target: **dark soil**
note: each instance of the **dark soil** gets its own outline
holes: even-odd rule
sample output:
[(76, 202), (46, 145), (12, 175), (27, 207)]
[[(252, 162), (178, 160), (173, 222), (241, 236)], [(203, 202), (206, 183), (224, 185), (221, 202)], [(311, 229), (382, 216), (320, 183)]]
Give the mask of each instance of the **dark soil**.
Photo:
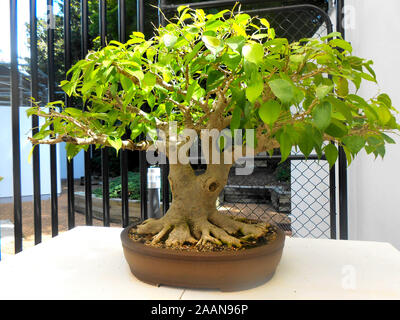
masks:
[[(250, 239), (243, 243), (242, 247), (239, 248), (222, 244), (224, 245), (219, 245), (209, 242), (205, 245), (201, 246), (196, 246), (195, 244), (185, 243), (184, 245), (177, 247), (167, 247), (165, 243), (161, 242), (155, 245), (151, 244), (152, 235), (142, 235), (136, 233), (136, 228), (133, 226), (129, 232), (129, 236), (133, 241), (138, 242), (144, 243), (146, 245), (162, 248), (167, 248), (171, 249), (187, 251), (206, 252), (211, 252), (234, 251), (243, 250), (253, 248), (267, 244), (272, 242), (276, 239), (277, 233), (277, 227), (269, 224), (268, 223), (266, 232), (264, 236), (257, 239)], [(240, 221), (247, 223), (254, 224), (260, 222), (257, 220), (250, 219), (244, 218), (234, 218)], [(240, 235), (232, 235), (236, 236), (240, 238)]]

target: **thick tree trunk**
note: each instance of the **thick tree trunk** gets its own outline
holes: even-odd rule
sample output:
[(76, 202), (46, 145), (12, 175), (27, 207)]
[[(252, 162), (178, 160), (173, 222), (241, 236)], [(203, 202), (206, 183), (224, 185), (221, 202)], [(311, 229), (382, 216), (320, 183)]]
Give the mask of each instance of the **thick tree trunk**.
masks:
[(165, 216), (159, 219), (148, 219), (136, 228), (139, 234), (153, 234), (153, 244), (163, 241), (169, 246), (178, 246), (187, 243), (195, 243), (199, 245), (203, 245), (208, 242), (212, 242), (219, 245), (224, 243), (230, 246), (235, 246), (240, 247), (243, 241), (250, 238), (258, 238), (265, 234), (266, 226), (262, 224), (247, 224), (233, 219), (228, 216), (218, 213), (216, 206), (216, 201), (218, 196), (223, 189), (227, 182), (229, 171), (232, 165), (216, 164), (208, 165), (206, 173), (196, 176), (190, 165), (175, 164), (170, 166), (169, 180), (173, 199), (171, 206)]

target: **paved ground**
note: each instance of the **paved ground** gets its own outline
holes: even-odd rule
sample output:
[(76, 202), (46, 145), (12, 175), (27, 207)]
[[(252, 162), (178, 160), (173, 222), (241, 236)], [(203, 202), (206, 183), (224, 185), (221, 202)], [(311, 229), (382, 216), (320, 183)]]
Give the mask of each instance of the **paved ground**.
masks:
[[(9, 220), (0, 220), (0, 240), (1, 248), (5, 248), (13, 244), (14, 238), (14, 224)], [(3, 252), (5, 250), (1, 250), (1, 260), (2, 260), (8, 255)]]
[[(22, 215), (23, 237), (23, 248), (26, 248), (34, 246), (34, 231), (33, 208), (33, 202), (22, 202)], [(67, 197), (67, 188), (65, 182), (62, 185), (62, 193), (58, 199), (59, 213), (58, 217), (59, 221), (59, 234), (68, 230), (68, 223), (67, 216), (68, 212)], [(51, 239), (52, 230), (51, 232), (51, 204), (50, 200), (41, 200), (42, 212), (42, 242)], [(13, 224), (13, 203), (9, 203), (5, 204), (0, 204), (0, 220), (8, 220)], [(13, 235), (11, 240), (2, 243), (1, 249), (2, 254), (14, 254), (14, 242)], [(76, 226), (85, 226), (85, 215), (77, 213), (75, 215)], [(93, 221), (93, 225), (98, 226), (103, 226), (103, 221), (95, 219)], [(83, 187), (76, 183), (74, 188), (78, 191), (83, 190)], [(113, 227), (120, 227), (120, 224), (112, 224)]]

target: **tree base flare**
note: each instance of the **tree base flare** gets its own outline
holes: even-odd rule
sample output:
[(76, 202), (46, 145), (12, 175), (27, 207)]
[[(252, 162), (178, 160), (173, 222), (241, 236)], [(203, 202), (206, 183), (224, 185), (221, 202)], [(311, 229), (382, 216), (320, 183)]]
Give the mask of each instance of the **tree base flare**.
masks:
[(273, 242), (276, 238), (277, 228), (269, 224), (255, 220), (232, 217), (218, 213), (214, 213), (206, 218), (199, 217), (190, 219), (186, 217), (174, 218), (168, 215), (158, 219), (149, 219), (131, 229), (129, 235), (131, 240), (144, 243), (148, 245), (163, 248), (169, 248), (183, 250), (208, 251), (240, 250), (247, 249)]

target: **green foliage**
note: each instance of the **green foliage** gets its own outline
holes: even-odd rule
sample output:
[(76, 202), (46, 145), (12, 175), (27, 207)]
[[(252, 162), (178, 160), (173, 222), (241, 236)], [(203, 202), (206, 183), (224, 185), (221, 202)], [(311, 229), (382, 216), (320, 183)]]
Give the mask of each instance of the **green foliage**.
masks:
[(283, 182), (290, 182), (291, 176), (291, 166), (289, 161), (285, 161), (285, 162), (279, 164), (276, 169), (275, 172), (275, 176), (278, 181)]
[[(140, 172), (134, 172), (128, 171), (128, 196), (130, 200), (140, 200)], [(121, 195), (122, 189), (121, 176), (120, 176), (110, 179), (109, 184), (109, 190), (110, 198), (122, 198), (122, 193)], [(103, 188), (97, 188), (92, 191), (96, 196), (102, 198), (103, 194)], [(160, 201), (162, 201), (162, 194), (160, 194)]]
[[(62, 82), (61, 86), (66, 93), (87, 102), (87, 111), (64, 109), (58, 117), (48, 118), (35, 138), (43, 139), (54, 133), (83, 138), (95, 136), (106, 137), (107, 144), (118, 150), (122, 147), (122, 137), (129, 127), (131, 131), (130, 139), (134, 140), (142, 134), (147, 134), (154, 141), (157, 137), (157, 129), (164, 128), (166, 123), (176, 120), (179, 131), (187, 127), (196, 129), (213, 128), (223, 129), (213, 115), (226, 120), (225, 124), (233, 129), (257, 129), (257, 139), (266, 134), (271, 147), (280, 147), (283, 161), (289, 156), (293, 147), (298, 147), (307, 156), (314, 150), (321, 157), (324, 150), (331, 165), (337, 157), (335, 145), (324, 147), (324, 141), (330, 141), (344, 147), (350, 164), (352, 159), (362, 148), (376, 156), (385, 154), (385, 143), (393, 142), (382, 132), (395, 132), (400, 128), (395, 119), (396, 112), (389, 97), (385, 93), (367, 100), (356, 94), (363, 81), (376, 82), (376, 76), (371, 67), (372, 62), (352, 55), (351, 45), (336, 32), (320, 39), (311, 38), (289, 43), (287, 39), (275, 38), (274, 30), (265, 19), (259, 19), (244, 13), (227, 10), (212, 14), (182, 6), (179, 10), (179, 16), (172, 20), (164, 27), (159, 27), (154, 37), (148, 40), (140, 32), (134, 32), (125, 44), (110, 40), (108, 47), (90, 52), (85, 59), (75, 64), (68, 73), (68, 79)], [(73, 155), (84, 145), (74, 146), (69, 154)], [(48, 129), (50, 124), (54, 125), (54, 130)]]
[[(140, 200), (140, 173), (136, 172), (128, 172), (128, 195), (130, 200)], [(122, 188), (121, 181), (121, 177), (119, 176), (109, 180), (109, 188), (110, 198), (121, 198), (121, 192)], [(98, 188), (93, 190), (93, 194), (94, 194), (98, 197), (102, 197), (102, 192), (103, 192), (102, 188)]]

